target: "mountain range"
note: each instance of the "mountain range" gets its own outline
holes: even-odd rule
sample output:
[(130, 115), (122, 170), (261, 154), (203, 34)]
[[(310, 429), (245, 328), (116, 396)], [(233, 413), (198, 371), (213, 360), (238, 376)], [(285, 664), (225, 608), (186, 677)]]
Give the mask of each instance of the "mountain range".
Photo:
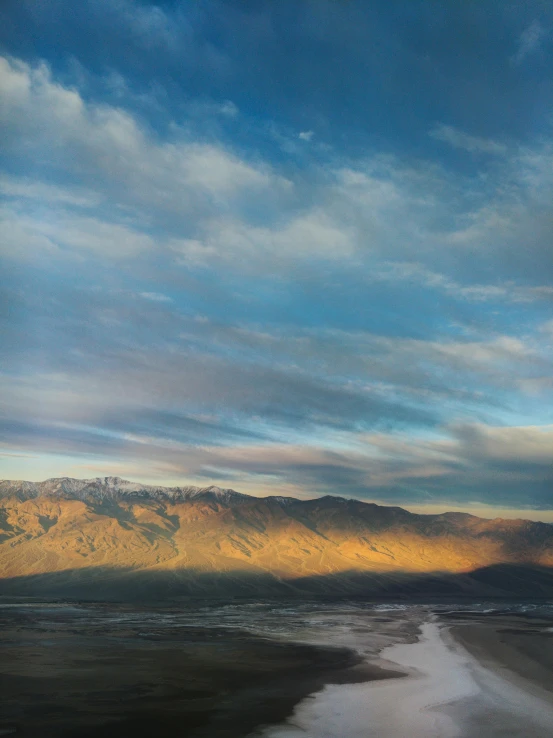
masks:
[(0, 594), (68, 596), (95, 599), (151, 599), (190, 596), (376, 596), (410, 597), (424, 595), (487, 597), (553, 596), (553, 525), (525, 520), (485, 519), (462, 513), (419, 515), (402, 509), (333, 496), (307, 500), (276, 496), (254, 497), (218, 487), (168, 487), (144, 485), (113, 477), (86, 479), (57, 478), (39, 482), (0, 480)]

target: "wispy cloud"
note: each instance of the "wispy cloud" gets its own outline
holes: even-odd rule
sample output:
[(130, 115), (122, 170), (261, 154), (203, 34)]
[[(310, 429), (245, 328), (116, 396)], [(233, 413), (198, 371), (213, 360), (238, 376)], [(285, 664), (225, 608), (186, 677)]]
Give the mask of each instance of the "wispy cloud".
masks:
[[(126, 199), (125, 192), (136, 204), (140, 203), (178, 212), (203, 203), (204, 208), (219, 204), (219, 198), (250, 197), (255, 191), (273, 187), (286, 187), (290, 184), (262, 164), (250, 163), (219, 146), (187, 140), (185, 134), (177, 128), (174, 140), (158, 141), (128, 112), (112, 106), (86, 103), (77, 90), (66, 88), (53, 81), (47, 65), (34, 67), (19, 61), (0, 59), (0, 91), (2, 95), (2, 125), (7, 135), (8, 147), (14, 153), (92, 179), (98, 178), (108, 193), (115, 185), (119, 199)], [(64, 157), (55, 156), (62, 149)]]
[(548, 34), (547, 31), (538, 20), (534, 20), (521, 34), (517, 43), (517, 50), (512, 58), (512, 62), (517, 65), (522, 63), (527, 57), (537, 52), (540, 48), (543, 41)]
[(166, 295), (160, 293), (152, 292), (140, 292), (140, 296), (147, 300), (164, 303), (165, 302), (172, 302), (172, 298)]
[(507, 145), (493, 140), (472, 135), (445, 124), (440, 124), (431, 130), (430, 135), (437, 140), (445, 142), (455, 148), (461, 149), (471, 153), (480, 153), (496, 155), (501, 155), (507, 153)]

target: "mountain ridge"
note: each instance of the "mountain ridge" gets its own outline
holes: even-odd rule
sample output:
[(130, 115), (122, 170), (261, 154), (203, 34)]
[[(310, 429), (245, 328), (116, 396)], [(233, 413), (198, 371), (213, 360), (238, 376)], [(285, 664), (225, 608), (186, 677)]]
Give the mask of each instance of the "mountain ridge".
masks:
[[(0, 592), (38, 582), (65, 591), (75, 587), (86, 592), (88, 584), (103, 582), (120, 591), (135, 587), (146, 596), (160, 587), (173, 593), (230, 595), (243, 590), (262, 593), (271, 588), (328, 593), (374, 593), (411, 586), (415, 580), (429, 591), (442, 588), (447, 577), (461, 591), (515, 593), (528, 588), (528, 567), (540, 568), (535, 578), (537, 591), (553, 594), (553, 576), (546, 574), (553, 565), (553, 525), (525, 520), (486, 519), (464, 513), (416, 514), (403, 509), (329, 495), (307, 500), (279, 496), (255, 497), (212, 485), (205, 487), (165, 487), (132, 482), (116, 477), (100, 477), (82, 480), (62, 477), (36, 482), (0, 480)], [(475, 571), (498, 571), (497, 576), (476, 577)], [(496, 567), (511, 567), (509, 576)]]
[(203, 494), (209, 494), (217, 498), (244, 498), (248, 496), (230, 489), (223, 488), (213, 485), (207, 487), (187, 486), (168, 487), (160, 485), (148, 485), (138, 482), (132, 482), (116, 476), (79, 479), (68, 477), (58, 477), (50, 478), (41, 482), (31, 482), (23, 480), (0, 480), (0, 498), (14, 493), (21, 495), (26, 499), (42, 496), (54, 496), (58, 494), (69, 497), (73, 494), (80, 498), (87, 492), (94, 497), (130, 498), (134, 495), (141, 497), (162, 497), (175, 500), (179, 499), (184, 500)]
[(161, 497), (174, 500), (187, 500), (203, 496), (211, 496), (217, 499), (252, 500), (250, 499), (272, 500), (284, 503), (293, 502), (302, 503), (325, 499), (348, 502), (357, 502), (363, 505), (402, 511), (416, 517), (453, 517), (474, 518), (480, 520), (504, 521), (508, 520), (532, 522), (553, 527), (553, 524), (542, 521), (532, 521), (525, 518), (485, 518), (468, 513), (455, 511), (447, 511), (443, 513), (415, 513), (399, 506), (388, 505), (330, 494), (305, 499), (289, 496), (275, 495), (259, 496), (242, 493), (230, 488), (222, 488), (216, 485), (210, 485), (203, 487), (192, 485), (175, 486), (153, 485), (127, 480), (117, 476), (109, 476), (80, 479), (69, 477), (53, 477), (40, 482), (0, 479), (0, 499), (11, 494), (36, 490), (36, 494), (22, 498), (27, 499), (42, 496), (54, 496), (62, 490), (65, 494), (71, 490), (59, 489), (67, 482), (80, 491), (87, 490), (94, 496), (110, 496), (117, 499), (130, 499), (135, 495), (142, 498), (150, 497), (154, 499)]

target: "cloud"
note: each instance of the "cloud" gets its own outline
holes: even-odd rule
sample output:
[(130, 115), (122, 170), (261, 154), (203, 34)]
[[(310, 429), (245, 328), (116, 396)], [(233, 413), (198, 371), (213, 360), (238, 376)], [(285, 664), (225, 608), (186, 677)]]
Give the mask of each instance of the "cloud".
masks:
[[(222, 145), (193, 138), (173, 121), (163, 139), (135, 114), (116, 106), (85, 99), (77, 90), (55, 82), (48, 67), (3, 59), (0, 66), (0, 88), (3, 93), (0, 119), (8, 155), (21, 166), (39, 169), (33, 182), (4, 177), (3, 188), (10, 198), (6, 220), (27, 234), (32, 242), (58, 245), (64, 232), (71, 233), (76, 247), (119, 258), (160, 251), (184, 266), (200, 265), (216, 268), (221, 261), (233, 272), (242, 270), (249, 275), (274, 270), (286, 274), (297, 262), (315, 257), (341, 262), (341, 267), (376, 278), (392, 265), (385, 279), (404, 281), (400, 266), (416, 261), (421, 284), (473, 301), (497, 298), (520, 302), (548, 296), (548, 285), (537, 281), (538, 274), (547, 275), (547, 247), (551, 234), (551, 144), (507, 149), (497, 142), (471, 136), (449, 126), (436, 127), (433, 135), (472, 151), (501, 154), (499, 166), (485, 177), (475, 176), (467, 186), (452, 173), (429, 162), (404, 163), (390, 155), (329, 165), (300, 175), (284, 174), (263, 158), (250, 159)], [(44, 218), (38, 203), (47, 201), (59, 211)], [(89, 226), (74, 209), (96, 209)], [(471, 271), (467, 274), (467, 252), (471, 255)], [(62, 184), (47, 182), (54, 175)], [(63, 181), (71, 181), (71, 195)], [(90, 239), (79, 232), (90, 229)], [(66, 237), (62, 248), (72, 247)]]
[(452, 427), (453, 436), (458, 440), (462, 455), (469, 461), (474, 459), (484, 461), (488, 463), (496, 463), (505, 468), (531, 466), (540, 466), (550, 472), (553, 449), (553, 426), (503, 427), (489, 427), (479, 424), (466, 424)]
[(12, 417), (22, 419), (29, 414), (47, 424), (49, 419), (108, 430), (103, 419), (107, 409), (124, 417), (147, 408), (189, 415), (208, 414), (238, 428), (255, 428), (271, 437), (317, 434), (320, 438), (364, 428), (431, 427), (460, 415), (476, 417), (507, 411), (520, 392), (534, 394), (540, 404), (545, 403), (552, 388), (542, 379), (553, 374), (553, 359), (546, 337), (546, 324), (530, 335), (452, 336), (423, 340), (351, 328), (347, 330), (321, 326), (297, 326), (233, 320), (226, 300), (220, 318), (198, 316), (179, 308), (178, 293), (171, 302), (166, 294), (151, 290), (108, 289), (90, 285), (58, 285), (55, 292), (38, 282), (10, 294), (11, 315), (19, 316), (12, 329), (6, 325), (4, 336), (4, 366), (12, 377), (9, 393)]
[(415, 262), (382, 262), (379, 268), (371, 272), (370, 279), (376, 282), (380, 281), (392, 283), (412, 283), (443, 292), (456, 298), (478, 303), (483, 302), (501, 302), (528, 303), (540, 300), (553, 300), (553, 287), (549, 285), (539, 285), (527, 286), (517, 285), (513, 280), (492, 284), (464, 284)]
[[(277, 446), (225, 449), (215, 453), (209, 461), (211, 467), (236, 470), (264, 479), (273, 475), (289, 487), (295, 485), (303, 496), (347, 490), (347, 494), (366, 499), (402, 502), (408, 501), (476, 504), (480, 501), (492, 505), (513, 505), (537, 509), (547, 509), (550, 503), (548, 491), (552, 478), (550, 463), (553, 439), (553, 427), (500, 428), (473, 424), (450, 428), (450, 437), (443, 440), (423, 440), (383, 434), (360, 437), (356, 449), (339, 451), (307, 446), (285, 447)], [(521, 497), (519, 489), (522, 483), (525, 487), (525, 495)]]
[(101, 204), (101, 199), (98, 194), (76, 187), (66, 188), (43, 182), (22, 178), (17, 178), (4, 175), (0, 175), (0, 192), (8, 198), (45, 202), (47, 203), (68, 205), (80, 208), (94, 208)]
[(314, 208), (306, 213), (291, 219), (281, 227), (268, 228), (250, 225), (233, 219), (219, 219), (210, 221), (205, 228), (205, 235), (203, 239), (174, 242), (173, 246), (187, 261), (213, 260), (231, 261), (237, 258), (244, 259), (243, 267), (257, 269), (261, 259), (265, 264), (273, 262), (288, 262), (312, 256), (322, 259), (341, 260), (349, 258), (353, 253), (355, 245), (351, 235), (345, 226), (339, 227), (322, 209)]
[(507, 147), (503, 144), (492, 140), (470, 135), (451, 126), (440, 124), (430, 131), (430, 135), (434, 138), (449, 144), (453, 147), (467, 151), (471, 153), (482, 153), (496, 155), (504, 155), (507, 151)]
[(178, 211), (189, 211), (190, 207), (220, 205), (220, 201), (274, 187), (287, 187), (289, 183), (283, 178), (272, 173), (269, 167), (248, 162), (219, 146), (187, 140), (183, 132), (176, 129), (174, 140), (160, 141), (128, 112), (112, 106), (85, 102), (77, 90), (66, 88), (54, 82), (47, 66), (32, 67), (22, 62), (4, 59), (0, 60), (0, 122), (8, 140), (8, 147), (14, 155), (28, 157), (93, 181), (99, 177), (104, 194), (116, 189), (118, 197), (125, 201)]
[[(25, 346), (19, 337), (3, 382), (6, 389), (4, 448), (103, 459), (105, 465), (115, 462), (190, 479), (219, 478), (250, 490), (267, 491), (266, 484), (308, 495), (328, 491), (392, 501), (466, 499), (515, 498), (513, 479), (523, 479), (529, 500), (535, 505), (542, 499), (537, 462), (544, 458), (543, 444), (533, 456), (531, 448), (542, 438), (536, 429), (510, 433), (484, 424), (459, 423), (438, 428), (456, 415), (486, 415), (494, 401), (493, 392), (551, 372), (551, 358), (542, 344), (502, 335), (487, 341), (426, 341), (323, 328), (292, 332), (272, 326), (234, 325), (177, 313), (174, 304), (130, 293), (81, 290), (72, 294), (57, 293), (57, 306), (37, 294), (24, 299), (38, 301), (45, 317), (42, 333)], [(510, 480), (506, 466), (511, 453), (517, 461), (517, 475)], [(433, 430), (435, 440), (417, 440), (422, 429)], [(48, 319), (53, 309), (56, 322), (54, 333)], [(410, 437), (397, 435), (399, 428), (409, 429)], [(506, 458), (496, 459), (503, 444)], [(469, 470), (477, 462), (478, 473)]]
[(139, 295), (147, 300), (155, 302), (172, 302), (172, 299), (168, 296), (160, 293), (152, 292), (143, 292)]
[(0, 208), (0, 221), (2, 228), (2, 241), (0, 245), (0, 251), (4, 257), (20, 260), (36, 259), (36, 254), (47, 255), (55, 257), (59, 256), (59, 247), (36, 227), (34, 222), (21, 217), (9, 208)]
[[(127, 350), (106, 346), (101, 355), (93, 356), (81, 349), (70, 357), (71, 371), (64, 370), (62, 361), (48, 374), (39, 371), (11, 384), (13, 393), (10, 405), (14, 417), (25, 417), (32, 394), (36, 398), (35, 409), (37, 418), (66, 420), (80, 418), (79, 422), (89, 426), (97, 424), (103, 408), (131, 408), (155, 407), (234, 418), (234, 422), (246, 427), (253, 416), (258, 426), (273, 427), (276, 432), (314, 428), (346, 428), (356, 424), (365, 427), (433, 423), (433, 414), (429, 409), (377, 391), (366, 384), (312, 377), (299, 369), (266, 366), (263, 361), (238, 363), (220, 356), (199, 353), (198, 349), (150, 351), (129, 346)], [(105, 328), (125, 331), (125, 324), (117, 325), (117, 314), (106, 313), (102, 316)], [(88, 398), (79, 399), (85, 391)], [(40, 389), (30, 390), (33, 385)]]
[(308, 142), (312, 140), (314, 133), (311, 129), (307, 131), (303, 131), (299, 133), (298, 137), (300, 140)]
[(512, 58), (512, 62), (516, 65), (520, 64), (529, 56), (538, 51), (544, 39), (547, 35), (547, 30), (540, 24), (538, 20), (534, 20), (522, 33), (518, 40), (516, 53)]
[(71, 459), (88, 459), (105, 469), (124, 466), (135, 475), (176, 479), (183, 483), (199, 483), (207, 479), (259, 494), (285, 493), (305, 497), (335, 494), (394, 504), (485, 505), (547, 510), (550, 506), (551, 464), (553, 433), (552, 427), (494, 427), (481, 424), (461, 424), (442, 429), (442, 438), (408, 436), (391, 433), (351, 435), (341, 448), (326, 447), (315, 442), (297, 443), (260, 438), (213, 420), (209, 421), (175, 414), (145, 412), (131, 415), (114, 411), (109, 432), (92, 426), (61, 422), (21, 421), (7, 425), (4, 435), (6, 446), (31, 452), (62, 454)]
[(236, 118), (239, 114), (239, 110), (237, 106), (232, 101), (228, 100), (220, 105), (219, 110), (221, 114), (230, 118)]
[[(441, 124), (431, 136), (461, 150), (483, 155), (470, 160), (475, 172), (459, 171), (446, 159), (416, 159), (401, 154), (355, 153), (299, 145), (313, 134), (288, 124), (296, 148), (284, 152), (259, 124), (256, 129), (239, 97), (240, 114), (226, 91), (188, 102), (165, 118), (129, 96), (123, 84), (103, 98), (99, 80), (73, 88), (44, 65), (4, 59), (0, 67), (0, 119), (9, 171), (0, 178), (8, 308), (2, 326), (7, 393), (4, 444), (12, 452), (67, 454), (91, 464), (114, 464), (195, 478), (225, 478), (251, 489), (271, 485), (307, 495), (325, 491), (394, 500), (496, 500), (544, 505), (549, 430), (536, 431), (551, 401), (553, 364), (545, 314), (553, 294), (552, 229), (553, 149), (550, 141), (505, 144)], [(161, 9), (128, 24), (140, 47), (162, 53), (163, 40), (178, 47), (181, 38)], [(203, 131), (193, 126), (202, 118), (219, 122)], [(195, 106), (194, 125), (183, 119)], [(222, 134), (224, 125), (236, 132), (233, 139)]]
[(375, 436), (367, 439), (384, 453), (380, 476), (373, 477), (374, 488), (383, 492), (387, 487), (390, 494), (408, 497), (410, 488), (421, 500), (472, 503), (479, 501), (494, 505), (523, 506), (547, 509), (550, 505), (549, 489), (552, 479), (550, 459), (553, 430), (552, 426), (497, 427), (476, 423), (462, 423), (448, 427), (449, 439), (417, 441), (386, 436)]
[(87, 252), (112, 259), (127, 259), (140, 253), (154, 248), (154, 240), (146, 234), (129, 227), (94, 217), (79, 216), (62, 212), (53, 220), (51, 216), (43, 219), (16, 212), (8, 208), (0, 209), (0, 220), (4, 235), (3, 247), (4, 255), (19, 260), (32, 260), (41, 252), (60, 258), (67, 257), (67, 250), (72, 257)]

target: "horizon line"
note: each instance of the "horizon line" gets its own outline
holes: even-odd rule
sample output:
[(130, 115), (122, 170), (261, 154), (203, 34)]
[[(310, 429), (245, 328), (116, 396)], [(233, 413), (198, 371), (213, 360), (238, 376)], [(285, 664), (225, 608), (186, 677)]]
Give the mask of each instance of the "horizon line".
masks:
[[(354, 501), (389, 508), (401, 509), (415, 515), (443, 515), (449, 513), (458, 513), (470, 515), (478, 518), (492, 520), (519, 520), (543, 523), (553, 525), (553, 509), (523, 508), (512, 508), (501, 506), (495, 506), (477, 502), (462, 505), (440, 501), (425, 503), (408, 503), (400, 505), (376, 499), (366, 499), (351, 496), (347, 497), (339, 494), (325, 494), (309, 496), (298, 496), (279, 494), (272, 494), (266, 495), (240, 492), (230, 487), (222, 487), (213, 483), (203, 486), (196, 484), (155, 484), (123, 478), (118, 475), (101, 476), (80, 478), (68, 476), (50, 477), (37, 481), (21, 479), (0, 479), (0, 483), (7, 482), (13, 483), (22, 482), (30, 484), (42, 484), (49, 481), (65, 479), (82, 482), (111, 479), (147, 487), (156, 487), (164, 489), (175, 489), (192, 488), (204, 490), (215, 488), (252, 498), (264, 499), (277, 498), (307, 501), (328, 498), (342, 499), (346, 501)], [(528, 513), (536, 513), (529, 518)], [(491, 515), (483, 514), (487, 512)]]

